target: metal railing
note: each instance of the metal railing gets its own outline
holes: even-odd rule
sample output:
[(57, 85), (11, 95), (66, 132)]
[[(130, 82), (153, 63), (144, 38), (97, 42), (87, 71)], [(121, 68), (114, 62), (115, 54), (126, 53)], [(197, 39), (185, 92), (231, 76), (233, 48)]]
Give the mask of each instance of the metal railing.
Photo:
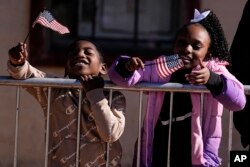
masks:
[[(5, 86), (16, 86), (16, 106), (15, 129), (14, 157), (13, 161), (14, 167), (17, 167), (17, 163), (18, 157), (17, 158), (18, 141), (19, 121), (20, 99), (20, 87), (26, 86), (39, 87), (48, 87), (48, 99), (47, 103), (48, 105), (47, 109), (46, 134), (49, 134), (49, 122), (50, 104), (51, 88), (64, 88), (79, 89), (82, 87), (79, 81), (75, 79), (51, 78), (32, 78), (24, 80), (17, 80), (13, 79), (8, 76), (0, 76), (0, 85)], [(203, 106), (204, 94), (210, 92), (203, 86), (194, 86), (186, 84), (172, 83), (161, 84), (157, 83), (151, 83), (143, 82), (136, 85), (132, 87), (127, 88), (115, 85), (109, 81), (105, 81), (105, 89), (109, 89), (111, 91), (109, 99), (109, 103), (112, 98), (112, 90), (134, 91), (139, 93), (139, 107), (138, 118), (139, 116), (138, 125), (138, 137), (137, 160), (137, 166), (139, 167), (140, 151), (140, 143), (141, 135), (140, 131), (142, 123), (141, 120), (142, 115), (143, 95), (144, 92), (153, 91), (157, 91), (170, 92), (170, 116), (169, 121), (172, 117), (172, 113), (173, 95), (176, 92), (186, 92), (201, 93), (201, 111), (203, 110)], [(232, 131), (233, 127), (232, 118), (232, 112), (230, 112), (229, 123), (228, 146), (228, 153), (232, 147)], [(79, 151), (80, 129), (80, 123), (78, 120), (77, 127), (78, 127), (77, 132), (76, 165), (78, 167)], [(46, 135), (45, 147), (45, 155), (44, 166), (47, 167), (48, 163), (48, 151), (49, 135)], [(80, 117), (81, 105), (82, 96), (82, 92), (80, 91), (78, 111), (78, 117)], [(250, 86), (245, 84), (245, 94), (248, 95), (250, 94)], [(170, 145), (171, 129), (171, 120), (169, 123), (169, 143)], [(170, 150), (168, 147), (168, 166), (170, 166), (170, 160), (169, 162), (170, 154)], [(227, 166), (230, 166), (229, 161)], [(107, 143), (107, 149), (109, 146)], [(108, 162), (106, 166), (108, 167)]]

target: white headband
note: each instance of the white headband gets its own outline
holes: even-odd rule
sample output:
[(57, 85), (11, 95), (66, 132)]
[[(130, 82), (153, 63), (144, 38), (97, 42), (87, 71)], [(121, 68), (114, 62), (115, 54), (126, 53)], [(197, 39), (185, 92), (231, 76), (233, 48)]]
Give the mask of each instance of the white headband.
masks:
[(194, 17), (195, 18), (191, 19), (191, 23), (195, 23), (200, 21), (207, 17), (210, 12), (210, 10), (200, 13), (197, 9), (195, 9), (194, 13)]

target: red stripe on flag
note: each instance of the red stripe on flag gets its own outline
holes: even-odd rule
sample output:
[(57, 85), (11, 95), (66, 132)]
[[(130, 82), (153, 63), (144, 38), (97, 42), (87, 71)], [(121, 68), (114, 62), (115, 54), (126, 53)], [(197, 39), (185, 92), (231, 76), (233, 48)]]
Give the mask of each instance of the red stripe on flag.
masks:
[(162, 73), (163, 73), (160, 66), (158, 65), (162, 62), (160, 62), (160, 58), (157, 58), (155, 61), (157, 71), (158, 75), (162, 78)]
[(162, 78), (163, 72), (160, 65), (161, 63), (161, 61), (159, 57), (157, 60), (156, 58), (156, 65), (159, 76)]
[(163, 78), (164, 77), (167, 75), (168, 75), (168, 71), (165, 67), (165, 65), (164, 58), (162, 57), (159, 62), (158, 66), (159, 66), (160, 69), (161, 67), (161, 71), (162, 71), (160, 76)]
[(170, 75), (171, 71), (167, 66), (166, 63), (165, 57), (158, 57), (160, 58), (156, 59), (156, 65), (157, 71), (160, 77), (163, 78), (169, 75)]
[(35, 22), (38, 23), (44, 26), (49, 28), (49, 23), (46, 19), (42, 18), (40, 18)]
[[(172, 66), (170, 61), (170, 65), (173, 68), (170, 68), (168, 67), (167, 60), (166, 56), (160, 56), (159, 58), (155, 59), (153, 64), (155, 64), (156, 68), (156, 70), (158, 74), (161, 78), (164, 78), (170, 75), (176, 71), (184, 66), (183, 62), (182, 61), (174, 62), (171, 63), (176, 63), (174, 64), (176, 65)], [(152, 64), (147, 64), (150, 65)]]
[(68, 28), (62, 25), (55, 20), (54, 19), (51, 23), (51, 27), (52, 27), (56, 30), (62, 34), (69, 33), (69, 32)]

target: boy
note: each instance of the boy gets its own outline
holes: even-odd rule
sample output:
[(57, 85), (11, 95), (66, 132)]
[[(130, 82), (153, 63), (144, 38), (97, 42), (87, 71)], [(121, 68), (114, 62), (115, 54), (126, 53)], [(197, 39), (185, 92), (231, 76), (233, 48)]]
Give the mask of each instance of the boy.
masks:
[[(108, 95), (104, 90), (104, 81), (101, 75), (107, 74), (107, 67), (101, 54), (93, 43), (83, 40), (77, 40), (70, 45), (67, 55), (67, 59), (65, 69), (65, 77), (79, 79), (82, 85), (83, 95), (81, 107), (80, 128), (79, 166), (105, 166), (107, 160), (109, 162), (109, 166), (116, 167), (120, 166), (122, 151), (121, 146), (118, 140), (124, 131), (125, 123), (124, 111), (125, 109), (125, 97), (119, 92), (115, 91), (112, 96), (113, 97), (112, 104), (109, 106), (107, 99)], [(64, 88), (53, 88), (51, 94), (51, 105), (49, 137), (50, 138), (48, 156), (49, 161), (48, 166), (55, 167), (70, 167), (76, 165), (76, 149), (78, 104), (79, 90)], [(8, 72), (14, 79), (25, 79), (34, 77), (39, 78), (52, 77), (34, 67), (27, 61), (28, 54), (26, 44), (20, 43), (9, 50)], [(26, 87), (27, 91), (34, 96), (42, 107), (46, 116), (47, 104), (47, 88), (39, 87)], [(110, 147), (109, 152), (109, 161), (106, 156), (107, 152), (106, 145), (108, 141)]]

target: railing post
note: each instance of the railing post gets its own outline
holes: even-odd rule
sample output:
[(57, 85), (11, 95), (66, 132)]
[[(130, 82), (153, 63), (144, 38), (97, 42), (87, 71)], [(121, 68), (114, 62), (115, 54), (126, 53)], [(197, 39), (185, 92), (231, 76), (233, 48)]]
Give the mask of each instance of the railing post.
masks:
[(49, 147), (48, 149), (49, 145), (49, 136), (50, 120), (50, 110), (51, 94), (51, 87), (48, 87), (48, 93), (47, 108), (46, 127), (46, 134), (45, 149), (45, 162), (44, 166), (47, 167), (48, 165), (48, 151)]
[(167, 159), (167, 167), (170, 167), (170, 156), (171, 150), (170, 152), (171, 141), (171, 137), (172, 123), (172, 117), (173, 103), (173, 98), (174, 92), (170, 92), (170, 103), (169, 118), (169, 127), (168, 142), (168, 146), (167, 150), (168, 154)]
[(137, 165), (135, 166), (139, 167), (140, 165), (140, 152), (141, 148), (140, 150), (141, 144), (141, 127), (142, 107), (143, 97), (143, 93), (142, 89), (139, 93), (139, 108), (138, 123), (138, 133), (137, 148)]
[(76, 151), (76, 167), (80, 166), (79, 165), (79, 160), (80, 148), (79, 150), (80, 144), (80, 130), (81, 114), (82, 98), (82, 89), (79, 89), (79, 93), (78, 104), (78, 109), (77, 124), (77, 136)]
[[(106, 154), (107, 152), (106, 157), (107, 162), (106, 163), (106, 167), (109, 167), (109, 163), (110, 151), (109, 153), (110, 147), (109, 142), (107, 142), (106, 145), (106, 151), (107, 149)], [(113, 99), (112, 93), (113, 95), (113, 89), (110, 89), (109, 96), (109, 105), (111, 108), (112, 102), (112, 97)]]
[(17, 167), (17, 161), (18, 145), (18, 138), (19, 132), (18, 134), (19, 128), (19, 118), (20, 102), (20, 86), (17, 86), (16, 89), (16, 109), (15, 124), (15, 136), (14, 151), (14, 165), (12, 166)]

